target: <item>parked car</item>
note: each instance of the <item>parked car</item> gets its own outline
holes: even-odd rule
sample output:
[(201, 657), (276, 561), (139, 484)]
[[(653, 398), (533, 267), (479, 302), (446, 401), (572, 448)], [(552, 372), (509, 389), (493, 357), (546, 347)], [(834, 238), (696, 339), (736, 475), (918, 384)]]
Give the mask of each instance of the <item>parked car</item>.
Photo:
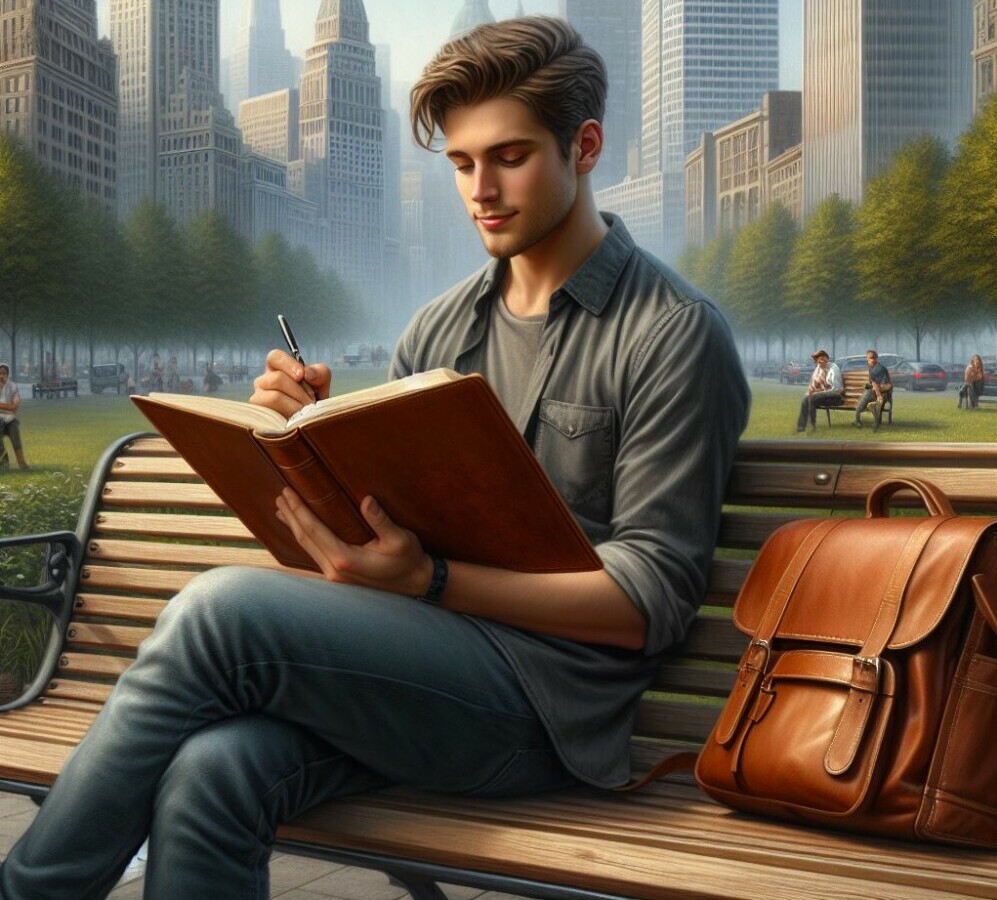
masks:
[(927, 362), (904, 361), (899, 364), (891, 375), (895, 388), (902, 387), (909, 391), (916, 391), (929, 390), (944, 391), (948, 383), (948, 376), (944, 368), (939, 364)]
[[(842, 373), (862, 369), (868, 369), (868, 365), (865, 354), (852, 356), (838, 357), (835, 361)], [(881, 353), (879, 356), (879, 362), (886, 366), (892, 377), (895, 370), (903, 358), (897, 354), (887, 353)]]
[(98, 394), (102, 393), (104, 389), (113, 389), (119, 394), (124, 390), (128, 377), (124, 365), (120, 363), (100, 364), (92, 366), (89, 376), (91, 393)]
[(789, 384), (805, 384), (809, 382), (814, 367), (812, 363), (805, 363), (790, 361), (781, 367), (779, 374), (779, 382)]
[(987, 395), (997, 395), (997, 363), (984, 363), (984, 371), (985, 377), (983, 393)]

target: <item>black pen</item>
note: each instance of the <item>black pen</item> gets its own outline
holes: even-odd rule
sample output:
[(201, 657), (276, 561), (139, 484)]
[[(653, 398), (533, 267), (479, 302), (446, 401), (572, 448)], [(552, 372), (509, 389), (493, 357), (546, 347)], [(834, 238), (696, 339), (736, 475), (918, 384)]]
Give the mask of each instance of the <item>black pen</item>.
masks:
[[(277, 317), (278, 324), (291, 353), (294, 358), (304, 369), (306, 366), (294, 336), (286, 319), (283, 315), (278, 314)], [(318, 400), (314, 390), (307, 381), (303, 380), (299, 383), (312, 398), (312, 402)]]

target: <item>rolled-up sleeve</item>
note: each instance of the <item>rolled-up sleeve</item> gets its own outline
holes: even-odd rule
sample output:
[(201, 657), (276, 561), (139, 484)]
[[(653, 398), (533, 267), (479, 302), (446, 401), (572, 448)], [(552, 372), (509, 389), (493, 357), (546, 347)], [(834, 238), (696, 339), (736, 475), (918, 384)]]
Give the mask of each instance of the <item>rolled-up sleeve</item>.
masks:
[(609, 539), (596, 547), (608, 574), (618, 582), (647, 620), (646, 655), (655, 654), (683, 638), (706, 594), (708, 573), (719, 526), (723, 499), (738, 440), (746, 424), (750, 405), (750, 394), (729, 329), (721, 314), (707, 301), (694, 301), (668, 311), (661, 317), (631, 364), (615, 465), (612, 527)]

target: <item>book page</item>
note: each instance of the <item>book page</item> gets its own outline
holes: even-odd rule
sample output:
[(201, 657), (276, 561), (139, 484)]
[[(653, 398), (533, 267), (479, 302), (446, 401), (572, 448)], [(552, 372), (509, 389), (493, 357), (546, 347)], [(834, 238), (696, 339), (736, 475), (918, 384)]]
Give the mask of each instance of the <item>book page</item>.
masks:
[(269, 433), (280, 433), (286, 429), (286, 419), (274, 410), (249, 403), (221, 398), (154, 392), (148, 395), (148, 399), (165, 406), (189, 411), (195, 414), (244, 426), (251, 429)]
[(311, 420), (338, 413), (345, 410), (357, 408), (407, 393), (428, 388), (464, 377), (451, 369), (440, 368), (412, 375), (369, 388), (331, 397), (303, 407), (286, 421), (286, 427), (280, 430), (290, 430)]

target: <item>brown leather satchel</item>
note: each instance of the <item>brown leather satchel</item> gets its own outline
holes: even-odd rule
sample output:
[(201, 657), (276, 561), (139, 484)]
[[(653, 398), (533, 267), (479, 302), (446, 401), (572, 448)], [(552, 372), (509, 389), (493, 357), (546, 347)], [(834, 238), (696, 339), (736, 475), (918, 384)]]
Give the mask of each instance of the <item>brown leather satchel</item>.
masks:
[[(741, 661), (736, 684), (696, 764), (696, 779), (710, 796), (736, 809), (884, 835), (997, 847), (997, 520), (955, 515), (946, 496), (932, 483), (898, 478), (878, 484), (869, 495), (866, 518), (801, 520), (781, 527), (766, 542), (743, 585), (734, 610), (735, 626), (752, 637)], [(887, 501), (901, 488), (915, 490), (931, 514), (927, 517), (888, 517)]]

